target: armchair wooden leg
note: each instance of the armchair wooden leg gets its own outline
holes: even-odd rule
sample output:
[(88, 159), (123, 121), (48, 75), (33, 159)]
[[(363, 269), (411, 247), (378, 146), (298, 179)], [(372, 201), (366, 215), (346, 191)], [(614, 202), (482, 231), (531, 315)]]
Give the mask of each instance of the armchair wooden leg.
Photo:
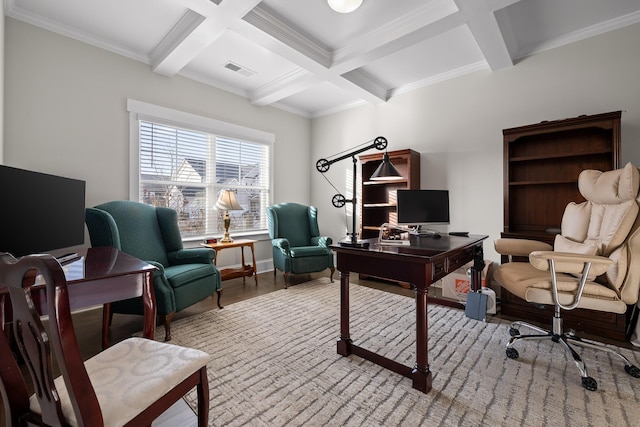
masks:
[(175, 311), (168, 314), (164, 317), (165, 335), (165, 341), (170, 341), (171, 339), (171, 322), (176, 313)]
[(223, 289), (219, 289), (216, 291), (217, 295), (217, 304), (219, 309), (221, 309), (224, 307), (221, 305), (221, 301), (222, 293)]
[(333, 284), (334, 279), (333, 281), (333, 275), (335, 271), (335, 269), (336, 268), (332, 267), (330, 269), (330, 280)]
[(285, 272), (283, 273), (284, 277), (284, 288), (287, 289), (288, 285), (288, 279), (289, 273), (287, 272)]

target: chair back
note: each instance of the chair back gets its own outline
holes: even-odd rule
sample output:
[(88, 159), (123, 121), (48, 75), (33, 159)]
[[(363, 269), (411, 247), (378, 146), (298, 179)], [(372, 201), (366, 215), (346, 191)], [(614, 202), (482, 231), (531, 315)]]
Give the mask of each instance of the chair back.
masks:
[(304, 205), (296, 203), (287, 202), (285, 203), (277, 204), (267, 207), (269, 234), (271, 239), (286, 238), (292, 247), (308, 246), (312, 244), (312, 237), (317, 237), (320, 235), (317, 219), (318, 212), (316, 207)]
[[(109, 202), (86, 209), (86, 221), (90, 234), (92, 247), (109, 245), (117, 248), (140, 259), (156, 261), (165, 266), (169, 265), (167, 254), (167, 247), (163, 233), (163, 228), (170, 228), (167, 223), (170, 222), (171, 218), (160, 223), (157, 210), (162, 208), (157, 208), (140, 202), (122, 200)], [(170, 239), (171, 245), (176, 246), (175, 237)], [(175, 216), (175, 228), (177, 228), (177, 216)], [(179, 234), (178, 230), (178, 240), (180, 243)], [(163, 218), (169, 216), (164, 214)], [(173, 210), (164, 208), (169, 211)], [(177, 244), (181, 247), (181, 243)]]
[[(81, 425), (102, 426), (102, 415), (98, 401), (84, 365), (74, 330), (70, 311), (66, 280), (62, 268), (56, 259), (50, 255), (29, 255), (17, 260), (8, 253), (0, 253), (0, 284), (8, 287), (13, 314), (12, 333), (30, 377), (41, 411), (41, 422), (45, 425), (66, 425), (61, 406), (59, 392), (55, 386), (52, 365), (52, 351), (65, 383), (77, 420), (82, 420)], [(0, 350), (2, 391), (6, 425), (23, 425), (26, 419), (39, 423), (37, 414), (31, 413), (26, 384), (4, 334), (0, 334)], [(33, 300), (39, 300), (31, 294), (37, 278), (42, 278), (46, 291), (46, 305), (49, 316), (49, 332), (44, 327)]]
[(629, 162), (624, 168), (605, 172), (590, 170), (583, 171), (578, 178), (578, 188), (586, 201), (581, 203), (571, 203), (567, 205), (562, 219), (561, 234), (556, 237), (553, 251), (605, 256), (614, 261), (605, 274), (597, 280), (615, 290), (628, 305), (637, 302), (640, 289), (640, 258), (640, 231), (639, 200), (640, 172)]

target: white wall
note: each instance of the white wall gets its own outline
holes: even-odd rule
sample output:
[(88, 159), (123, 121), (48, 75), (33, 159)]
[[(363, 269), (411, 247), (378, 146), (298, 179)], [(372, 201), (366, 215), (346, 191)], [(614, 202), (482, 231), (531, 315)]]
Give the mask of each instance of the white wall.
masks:
[[(567, 46), (551, 50), (523, 60), (513, 67), (493, 72), (481, 71), (394, 97), (388, 103), (377, 106), (366, 106), (316, 119), (312, 123), (312, 155), (314, 159), (326, 157), (381, 135), (389, 140), (389, 150), (411, 148), (421, 153), (421, 189), (450, 189), (451, 223), (448, 229), (490, 235), (484, 246), (486, 258), (498, 261), (499, 257), (493, 249), (493, 240), (498, 238), (503, 226), (503, 150), (502, 129), (550, 120), (622, 110), (622, 163), (629, 161), (640, 166), (640, 58), (637, 51), (640, 44), (640, 24), (632, 26)], [(319, 207), (321, 229), (331, 230), (331, 236), (339, 239), (344, 236), (344, 211), (331, 206), (331, 197), (335, 192), (316, 171), (312, 179), (312, 203)], [(351, 167), (351, 162), (346, 160), (332, 166), (327, 175), (341, 191), (346, 191), (345, 174)]]
[[(244, 98), (178, 76), (170, 78), (153, 73), (147, 65), (32, 26), (7, 17), (6, 24), (5, 75), (7, 83), (5, 93), (6, 110), (4, 159), (7, 165), (86, 180), (87, 184), (87, 206), (111, 200), (128, 198), (129, 152), (129, 118), (126, 107), (127, 97), (134, 99), (274, 133), (276, 137), (274, 158), (275, 202), (286, 201), (310, 202), (310, 123), (308, 119), (273, 108), (253, 106)], [(258, 259), (272, 258), (270, 242), (258, 245)], [(240, 263), (235, 259), (221, 259), (222, 265)]]

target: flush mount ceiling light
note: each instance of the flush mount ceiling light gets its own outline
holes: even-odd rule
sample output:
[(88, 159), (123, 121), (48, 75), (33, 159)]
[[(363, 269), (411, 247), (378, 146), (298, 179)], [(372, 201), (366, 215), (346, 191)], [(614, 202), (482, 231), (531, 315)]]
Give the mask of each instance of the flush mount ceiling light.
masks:
[(335, 11), (341, 13), (349, 13), (354, 11), (361, 5), (363, 0), (327, 0), (330, 7)]

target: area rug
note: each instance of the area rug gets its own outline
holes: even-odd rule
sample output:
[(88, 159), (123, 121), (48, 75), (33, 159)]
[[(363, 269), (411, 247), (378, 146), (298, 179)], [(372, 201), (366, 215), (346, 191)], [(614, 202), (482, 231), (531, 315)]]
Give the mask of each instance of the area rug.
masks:
[[(463, 311), (429, 304), (429, 361), (433, 376), (433, 389), (425, 394), (413, 389), (410, 380), (356, 356), (342, 357), (336, 353), (336, 341), (339, 335), (339, 283), (324, 278), (311, 281), (177, 321), (172, 326), (173, 343), (201, 349), (214, 356), (208, 367), (210, 394), (210, 426), (592, 426), (640, 426), (640, 381), (625, 373), (622, 362), (608, 354), (585, 349), (582, 354), (591, 375), (598, 381), (598, 391), (591, 392), (582, 388), (579, 374), (560, 346), (544, 342), (519, 344), (520, 359), (512, 360), (505, 356), (504, 346), (509, 336), (507, 322), (496, 318), (484, 322), (466, 318)], [(414, 299), (357, 285), (350, 285), (351, 335), (353, 342), (412, 367), (415, 360), (415, 310)], [(622, 349), (623, 354), (639, 366), (638, 355), (632, 350)], [(193, 409), (196, 404), (196, 394), (192, 392), (184, 398)], [(160, 327), (156, 335), (163, 338), (164, 332)]]

